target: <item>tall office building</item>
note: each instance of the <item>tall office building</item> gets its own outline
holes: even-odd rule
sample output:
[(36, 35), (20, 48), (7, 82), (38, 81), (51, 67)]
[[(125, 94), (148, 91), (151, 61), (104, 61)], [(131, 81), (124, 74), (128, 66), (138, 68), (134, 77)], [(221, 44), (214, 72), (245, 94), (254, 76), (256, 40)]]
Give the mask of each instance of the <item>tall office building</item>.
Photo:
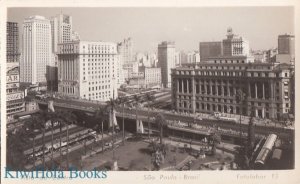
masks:
[(23, 25), (23, 40), (22, 59), (20, 63), (20, 82), (35, 84), (39, 83), (42, 84), (46, 84), (47, 81), (46, 76), (46, 66), (50, 64), (52, 60), (51, 33), (51, 26), (50, 21), (44, 17), (40, 16), (32, 16), (25, 19)]
[(125, 39), (122, 42), (118, 43), (118, 53), (121, 55), (122, 59), (124, 65), (129, 64), (133, 62), (134, 61), (133, 52), (133, 42), (131, 38), (130, 37)]
[(233, 32), (232, 28), (228, 28), (227, 31), (227, 38), (223, 40), (223, 55), (226, 56), (248, 56), (250, 53), (249, 42), (244, 38), (240, 36), (233, 34)]
[(223, 54), (222, 42), (200, 42), (199, 46), (200, 58), (202, 60), (209, 59), (209, 58), (222, 56)]
[(285, 34), (286, 35), (279, 35), (278, 38), (278, 54), (274, 56), (272, 60), (270, 61), (280, 63), (294, 64), (295, 60), (295, 38), (293, 35), (289, 35)]
[(52, 48), (52, 54), (53, 52), (52, 61), (47, 67), (47, 86), (48, 90), (53, 91), (57, 91), (58, 89), (58, 77), (57, 79), (58, 71), (58, 65), (57, 48), (59, 43), (64, 43), (69, 42), (72, 40), (79, 40), (79, 36), (78, 33), (73, 31), (72, 28), (72, 16), (67, 15), (63, 14), (59, 14), (50, 18), (51, 28)]
[(158, 45), (158, 67), (162, 68), (161, 69), (161, 78), (163, 86), (167, 88), (171, 87), (171, 69), (176, 67), (175, 58), (175, 43), (173, 42), (169, 42), (165, 41)]
[(19, 68), (20, 55), (19, 48), (19, 30), (18, 23), (12, 22), (7, 22), (7, 54), (6, 52), (7, 58), (7, 65), (6, 88), (7, 98), (6, 96), (7, 102), (7, 118), (8, 122), (13, 119), (13, 115), (16, 113), (21, 112), (25, 110), (24, 99), (24, 94), (23, 92), (19, 90), (20, 85)]
[(53, 53), (56, 53), (57, 51), (57, 47), (58, 43), (63, 43), (71, 41), (73, 33), (72, 28), (72, 16), (61, 14), (60, 14), (53, 17), (50, 19), (51, 25), (52, 43), (52, 49)]
[(97, 42), (75, 41), (71, 42), (58, 44), (58, 69), (58, 92), (63, 95), (91, 100), (106, 101), (113, 97), (117, 98), (118, 77), (117, 73), (118, 69), (119, 56), (117, 50), (117, 44), (110, 42)]
[(279, 35), (278, 38), (278, 54), (286, 54), (293, 55), (294, 57), (295, 53), (295, 39), (294, 35), (290, 35), (284, 34), (286, 35)]

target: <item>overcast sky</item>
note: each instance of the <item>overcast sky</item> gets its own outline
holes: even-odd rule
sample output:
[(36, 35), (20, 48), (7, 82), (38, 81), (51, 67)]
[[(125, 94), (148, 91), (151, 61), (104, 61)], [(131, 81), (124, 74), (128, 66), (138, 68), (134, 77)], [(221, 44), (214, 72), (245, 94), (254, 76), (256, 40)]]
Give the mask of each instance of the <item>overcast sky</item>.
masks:
[(81, 40), (94, 41), (109, 41), (118, 42), (127, 37), (131, 37), (134, 42), (134, 50), (139, 51), (156, 51), (158, 43), (165, 40), (175, 41), (176, 49), (188, 51), (193, 50), (199, 50), (199, 41), (219, 41), (225, 38), (227, 28), (232, 27), (234, 33), (242, 36), (249, 40), (251, 49), (268, 49), (272, 47), (277, 47), (277, 38), (279, 34), (294, 34), (294, 11), (292, 7), (252, 7), (220, 8), (216, 7), (210, 8), (206, 7), (192, 8), (111, 8), (12, 8), (8, 9), (8, 21), (18, 22), (21, 26), (24, 18), (34, 15), (40, 15), (49, 18), (61, 12), (73, 16), (73, 29), (80, 34)]

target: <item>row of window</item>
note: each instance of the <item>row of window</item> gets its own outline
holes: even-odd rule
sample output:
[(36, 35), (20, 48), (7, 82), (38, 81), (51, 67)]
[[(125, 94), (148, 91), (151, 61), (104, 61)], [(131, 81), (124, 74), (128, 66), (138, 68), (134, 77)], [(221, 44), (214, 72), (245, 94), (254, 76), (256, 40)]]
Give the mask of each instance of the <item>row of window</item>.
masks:
[(89, 87), (89, 91), (94, 91), (104, 89), (110, 89), (110, 85), (104, 85), (106, 86), (101, 86)]

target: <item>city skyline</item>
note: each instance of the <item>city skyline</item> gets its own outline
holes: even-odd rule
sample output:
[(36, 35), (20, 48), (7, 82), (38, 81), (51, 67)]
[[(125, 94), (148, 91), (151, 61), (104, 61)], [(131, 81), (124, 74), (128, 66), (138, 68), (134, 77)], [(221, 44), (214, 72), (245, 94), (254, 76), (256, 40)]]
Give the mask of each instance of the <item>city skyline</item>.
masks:
[[(162, 40), (175, 41), (176, 50), (182, 50), (186, 51), (199, 50), (199, 42), (212, 41), (220, 41), (226, 37), (226, 31), (228, 27), (232, 27), (234, 33), (245, 37), (250, 43), (250, 48), (255, 50), (268, 49), (277, 46), (277, 37), (281, 34), (294, 34), (294, 9), (291, 7), (238, 7), (234, 8), (230, 7), (226, 8), (210, 7), (205, 8), (12, 8), (8, 9), (8, 21), (18, 22), (20, 26), (20, 32), (22, 32), (22, 24), (25, 18), (35, 15), (39, 15), (44, 16), (49, 19), (51, 17), (61, 13), (72, 16), (73, 20), (73, 29), (79, 33), (81, 40), (88, 41), (108, 41), (119, 42), (128, 37), (132, 37), (134, 44), (134, 51), (149, 52), (157, 52), (157, 46)], [(93, 22), (98, 19), (99, 25)], [(211, 21), (205, 21), (208, 16)], [(243, 14), (243, 19), (238, 15)], [(143, 14), (143, 20), (139, 17)], [(110, 21), (105, 21), (109, 18)]]

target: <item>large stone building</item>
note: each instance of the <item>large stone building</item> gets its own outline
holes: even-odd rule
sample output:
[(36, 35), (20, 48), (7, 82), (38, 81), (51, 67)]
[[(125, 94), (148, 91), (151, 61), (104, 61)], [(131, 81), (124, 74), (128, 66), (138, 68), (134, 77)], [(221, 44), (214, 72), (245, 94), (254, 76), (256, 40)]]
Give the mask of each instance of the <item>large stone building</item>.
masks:
[[(172, 98), (173, 108), (180, 112), (189, 112), (193, 113), (198, 112), (208, 113), (215, 112), (221, 112), (237, 114), (249, 115), (253, 114), (258, 117), (267, 118), (280, 118), (283, 114), (291, 112), (292, 100), (291, 93), (291, 72), (292, 70), (291, 65), (283, 64), (259, 63), (246, 63), (244, 60), (223, 58), (223, 59), (207, 61), (194, 65), (178, 68), (172, 70)], [(241, 90), (245, 95), (245, 101), (241, 103), (236, 102), (237, 90)]]
[(97, 42), (76, 41), (72, 42), (58, 44), (58, 81), (59, 79), (58, 88), (58, 92), (63, 95), (90, 100), (106, 101), (112, 98), (117, 98), (117, 80), (118, 82), (117, 76), (119, 57), (117, 50), (117, 44), (110, 42)]
[(19, 30), (18, 23), (14, 22), (7, 22), (7, 43), (6, 52), (7, 58), (6, 63), (7, 61), (6, 82), (6, 91), (7, 97), (6, 95), (7, 107), (7, 118), (8, 122), (13, 119), (13, 115), (16, 113), (21, 112), (25, 110), (24, 97), (24, 92), (20, 91), (20, 82), (19, 63), (20, 59), (19, 40)]
[(25, 19), (23, 25), (23, 30), (22, 59), (20, 63), (20, 82), (32, 84), (37, 84), (46, 85), (47, 81), (46, 73), (47, 73), (46, 69), (52, 61), (52, 56), (51, 33), (51, 26), (50, 21), (44, 17), (40, 16), (32, 16)]
[(169, 42), (165, 41), (158, 45), (158, 67), (162, 68), (161, 69), (161, 78), (163, 86), (167, 88), (171, 87), (171, 69), (176, 67), (175, 58), (175, 43), (173, 42)]

